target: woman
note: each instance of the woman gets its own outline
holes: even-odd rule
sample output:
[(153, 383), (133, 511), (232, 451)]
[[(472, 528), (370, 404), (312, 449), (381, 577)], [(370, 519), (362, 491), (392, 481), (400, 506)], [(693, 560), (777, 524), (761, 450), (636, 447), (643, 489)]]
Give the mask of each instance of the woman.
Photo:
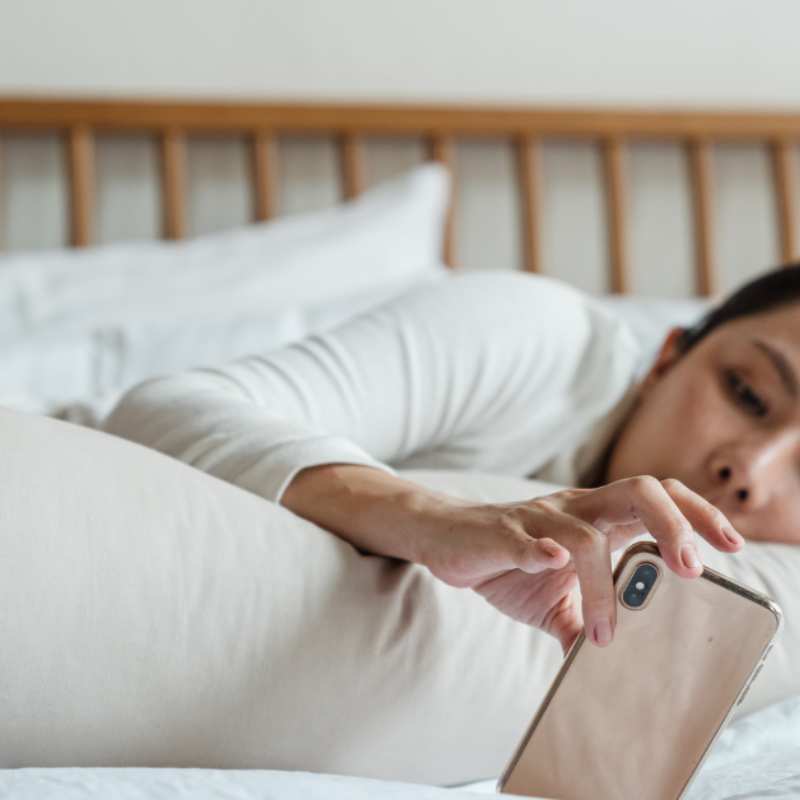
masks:
[[(105, 423), (108, 431), (146, 444), (279, 503), (341, 536), (363, 551), (420, 563), (450, 585), (473, 588), (508, 615), (552, 633), (567, 649), (584, 623), (590, 642), (603, 647), (612, 641), (616, 614), (609, 553), (647, 530), (657, 539), (669, 569), (688, 579), (702, 573), (693, 530), (721, 551), (736, 552), (747, 538), (800, 543), (800, 349), (800, 265), (770, 273), (741, 289), (692, 330), (672, 330), (644, 381), (635, 383), (638, 349), (623, 325), (583, 294), (553, 280), (521, 274), (468, 275), (416, 290), (323, 336), (222, 367), (148, 381), (127, 394)], [(486, 505), (466, 502), (432, 492), (397, 477), (392, 467), (458, 469), (537, 477), (583, 487), (520, 503)], [(582, 602), (572, 591), (580, 583)]]

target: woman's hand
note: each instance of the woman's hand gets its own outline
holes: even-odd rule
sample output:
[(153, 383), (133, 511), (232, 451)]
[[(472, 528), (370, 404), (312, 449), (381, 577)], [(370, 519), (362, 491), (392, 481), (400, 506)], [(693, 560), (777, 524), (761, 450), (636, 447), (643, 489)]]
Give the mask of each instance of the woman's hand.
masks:
[[(570, 490), (524, 502), (500, 504), (471, 503), (433, 492), (371, 467), (335, 464), (309, 468), (299, 473), (286, 490), (281, 503), (294, 512), (330, 530), (364, 551), (424, 564), (440, 580), (457, 587), (472, 588), (507, 615), (553, 634), (567, 650), (585, 623), (588, 639), (600, 647), (611, 643), (617, 616), (610, 553), (647, 531), (656, 539), (667, 566), (681, 577), (697, 577), (703, 572), (695, 542), (695, 530), (719, 551), (737, 552), (745, 543), (721, 512), (677, 481), (644, 476), (629, 478), (593, 490)], [(573, 590), (580, 583), (582, 603)]]
[[(568, 490), (526, 502), (441, 508), (442, 519), (424, 528), (418, 542), (420, 561), (436, 576), (450, 585), (473, 588), (505, 614), (553, 634), (567, 650), (585, 623), (588, 640), (601, 647), (611, 643), (617, 617), (610, 554), (647, 531), (656, 539), (667, 566), (680, 577), (698, 577), (702, 571), (694, 534), (694, 529), (719, 551), (737, 552), (745, 542), (720, 511), (677, 481), (644, 476), (626, 479), (592, 490)], [(582, 595), (582, 610), (573, 590), (579, 581)]]

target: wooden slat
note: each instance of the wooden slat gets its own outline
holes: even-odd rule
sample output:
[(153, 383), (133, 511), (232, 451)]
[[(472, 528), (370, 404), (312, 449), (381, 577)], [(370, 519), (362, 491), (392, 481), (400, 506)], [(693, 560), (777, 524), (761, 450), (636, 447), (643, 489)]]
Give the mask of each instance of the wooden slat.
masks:
[(455, 161), (453, 144), (450, 137), (440, 133), (430, 136), (429, 145), (430, 158), (446, 166), (450, 172), (451, 178), (451, 187), (450, 202), (445, 225), (443, 257), (444, 263), (451, 268), (456, 268), (454, 220), (455, 190)]
[(185, 238), (186, 232), (186, 197), (187, 163), (186, 142), (185, 133), (181, 129), (170, 128), (163, 132), (161, 142), (163, 231), (165, 238), (175, 240)]
[(559, 109), (488, 106), (481, 107), (389, 105), (267, 104), (220, 102), (73, 100), (36, 98), (0, 97), (0, 127), (23, 129), (63, 129), (82, 124), (93, 129), (140, 130), (159, 130), (175, 128), (196, 132), (271, 130), (276, 132), (333, 133), (343, 130), (358, 130), (363, 135), (374, 133), (419, 134), (425, 131), (445, 131), (454, 136), (482, 136), (520, 134), (538, 136), (646, 138), (667, 139), (741, 139), (768, 140), (800, 136), (800, 113), (704, 112), (673, 110), (648, 111), (625, 109)]
[(713, 172), (713, 154), (711, 142), (703, 139), (694, 139), (689, 145), (691, 167), (696, 253), (697, 285), (698, 293), (704, 296), (714, 295), (718, 290), (718, 273), (714, 243), (713, 197), (712, 190)]
[(94, 157), (92, 132), (88, 127), (81, 125), (71, 129), (68, 140), (70, 232), (70, 238), (72, 246), (89, 246), (93, 239)]
[(278, 211), (277, 173), (278, 165), (277, 140), (273, 133), (266, 131), (257, 131), (251, 139), (254, 197), (254, 217), (256, 221), (267, 221), (276, 216)]
[(610, 288), (613, 293), (629, 293), (630, 283), (626, 190), (626, 145), (621, 139), (611, 138), (603, 142), (605, 170), (606, 206), (607, 211), (610, 277)]
[(786, 265), (798, 260), (797, 235), (797, 207), (795, 181), (795, 154), (794, 149), (796, 145), (792, 140), (783, 139), (773, 142), (773, 152), (778, 213), (778, 227), (780, 236), (781, 258)]
[(351, 199), (362, 193), (365, 188), (365, 163), (363, 143), (361, 139), (351, 131), (341, 136), (339, 141), (343, 194), (346, 199)]
[(518, 178), (522, 217), (523, 251), (523, 267), (526, 272), (543, 273), (541, 246), (540, 199), (540, 144), (538, 140), (524, 136), (517, 139), (516, 145)]

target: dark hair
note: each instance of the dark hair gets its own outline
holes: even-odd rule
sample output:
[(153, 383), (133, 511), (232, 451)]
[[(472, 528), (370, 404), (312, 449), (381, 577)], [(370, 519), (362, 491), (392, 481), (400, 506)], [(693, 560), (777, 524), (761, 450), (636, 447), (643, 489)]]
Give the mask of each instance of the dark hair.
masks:
[(714, 308), (695, 325), (684, 330), (678, 341), (678, 347), (685, 353), (712, 331), (721, 325), (742, 317), (763, 313), (796, 302), (800, 302), (800, 261), (767, 273), (743, 286)]

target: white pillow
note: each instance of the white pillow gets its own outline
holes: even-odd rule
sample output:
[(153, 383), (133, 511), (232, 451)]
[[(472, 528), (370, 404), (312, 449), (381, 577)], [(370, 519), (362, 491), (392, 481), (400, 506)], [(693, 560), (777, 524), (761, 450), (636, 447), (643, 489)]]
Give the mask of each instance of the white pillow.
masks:
[(713, 301), (708, 298), (691, 298), (679, 299), (644, 297), (632, 295), (605, 295), (597, 298), (602, 305), (609, 309), (627, 324), (640, 346), (642, 355), (639, 364), (640, 373), (646, 372), (655, 358), (660, 347), (670, 330), (676, 327), (691, 327), (712, 307)]
[(400, 293), (422, 281), (440, 277), (448, 272), (440, 263), (443, 223), (448, 197), (448, 175), (441, 166), (430, 163), (366, 193), (358, 200), (319, 212), (291, 217), (187, 241), (125, 244), (0, 257), (0, 397), (14, 395), (34, 411), (80, 401), (99, 406), (99, 413), (109, 407), (124, 389), (152, 375), (230, 359), (253, 351), (278, 346), (337, 324)]

